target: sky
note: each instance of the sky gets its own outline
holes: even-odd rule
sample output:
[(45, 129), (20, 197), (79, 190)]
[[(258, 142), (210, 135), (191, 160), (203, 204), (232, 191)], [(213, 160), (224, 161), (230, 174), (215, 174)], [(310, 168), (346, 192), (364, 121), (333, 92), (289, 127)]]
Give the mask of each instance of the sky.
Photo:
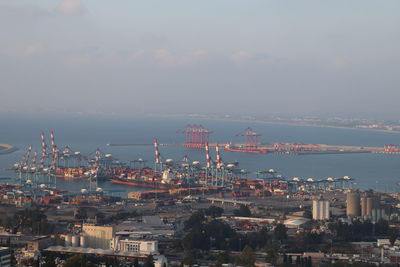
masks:
[(123, 114), (162, 113), (281, 114), (301, 114), (334, 112), (400, 112), (400, 0), (338, 0), (332, 1), (310, 0), (297, 1), (281, 0), (148, 0), (144, 1), (126, 0), (0, 0), (0, 112), (85, 113), (94, 114), (108, 113)]

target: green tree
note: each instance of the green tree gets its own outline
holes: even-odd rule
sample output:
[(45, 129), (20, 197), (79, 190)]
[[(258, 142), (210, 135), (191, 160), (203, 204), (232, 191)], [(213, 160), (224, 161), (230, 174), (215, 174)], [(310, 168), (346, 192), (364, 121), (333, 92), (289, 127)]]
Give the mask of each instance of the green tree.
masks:
[(76, 219), (80, 219), (82, 220), (87, 219), (88, 215), (87, 217), (87, 212), (86, 208), (82, 207), (79, 207), (79, 208), (75, 210), (74, 215), (74, 216)]
[(208, 236), (213, 239), (213, 245), (218, 249), (226, 249), (227, 245), (226, 243), (226, 239), (232, 237), (235, 233), (228, 224), (225, 223), (217, 220), (214, 220), (204, 226), (204, 230), (207, 236)]
[(149, 255), (145, 260), (144, 265), (143, 263), (143, 267), (154, 267), (154, 260), (152, 255)]
[(139, 267), (139, 259), (137, 258), (135, 258), (133, 263), (133, 267)]
[(251, 215), (252, 215), (250, 210), (248, 206), (244, 205), (240, 205), (240, 208), (235, 210), (234, 209), (234, 214), (235, 216), (246, 217), (251, 217)]
[(201, 228), (201, 227), (203, 223), (206, 219), (202, 210), (200, 210), (195, 212), (194, 212), (186, 222), (185, 220), (184, 226), (185, 230), (189, 230), (195, 228)]
[(205, 232), (201, 232), (195, 231), (197, 232), (191, 232), (186, 235), (182, 241), (183, 246), (185, 250), (189, 250), (198, 249), (206, 250), (210, 249), (210, 237), (205, 234)]
[(270, 239), (270, 235), (269, 235), (267, 230), (265, 229), (262, 230), (257, 232), (249, 233), (245, 235), (245, 243), (249, 245), (254, 249), (258, 249), (263, 247), (267, 244)]
[(271, 246), (266, 247), (265, 252), (267, 253), (266, 260), (269, 263), (276, 265), (277, 259), (278, 259), (279, 251), (278, 247), (274, 245), (269, 245)]
[(273, 235), (276, 240), (282, 241), (286, 239), (287, 239), (287, 227), (281, 223), (276, 225), (273, 231)]
[(217, 266), (222, 266), (222, 264), (226, 263), (230, 263), (231, 261), (231, 256), (229, 252), (230, 251), (221, 251), (223, 252), (219, 252), (217, 256)]
[(219, 217), (223, 214), (224, 210), (223, 208), (212, 205), (204, 211), (205, 215), (210, 216), (214, 218)]
[(196, 264), (196, 259), (194, 254), (192, 250), (188, 250), (186, 251), (185, 252), (184, 257), (182, 263), (186, 265), (192, 266), (192, 265)]
[(399, 232), (397, 228), (390, 228), (389, 231), (389, 240), (391, 245), (393, 246), (397, 239), (399, 234)]
[(85, 266), (86, 262), (82, 262), (84, 261), (83, 255), (72, 255), (66, 259), (64, 267), (72, 267), (81, 266)]
[(253, 250), (250, 246), (246, 246), (243, 250), (240, 256), (240, 259), (241, 263), (247, 265), (245, 266), (253, 267), (255, 263), (255, 256)]

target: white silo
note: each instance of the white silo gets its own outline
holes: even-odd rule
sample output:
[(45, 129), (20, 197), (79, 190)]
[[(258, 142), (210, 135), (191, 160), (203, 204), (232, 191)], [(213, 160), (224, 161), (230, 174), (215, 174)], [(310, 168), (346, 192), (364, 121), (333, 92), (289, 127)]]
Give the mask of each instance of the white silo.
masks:
[(79, 241), (79, 236), (77, 235), (73, 235), (72, 238), (72, 247), (79, 247), (79, 243), (80, 239)]
[(312, 218), (315, 220), (329, 220), (330, 218), (330, 204), (329, 200), (324, 200), (322, 196), (318, 199), (314, 199), (312, 205)]
[(70, 247), (72, 244), (72, 235), (68, 234), (65, 236), (65, 245), (66, 247)]
[(87, 246), (87, 237), (82, 235), (81, 237), (80, 235), (80, 246), (84, 248), (88, 247)]

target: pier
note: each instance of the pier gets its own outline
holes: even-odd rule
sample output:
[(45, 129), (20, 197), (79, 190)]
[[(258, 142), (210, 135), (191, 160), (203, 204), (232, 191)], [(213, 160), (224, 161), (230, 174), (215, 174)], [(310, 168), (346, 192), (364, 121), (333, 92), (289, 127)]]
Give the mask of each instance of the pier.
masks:
[[(268, 150), (268, 153), (284, 154), (295, 155), (308, 155), (331, 154), (337, 154), (360, 153), (367, 153), (390, 154), (400, 154), (400, 152), (389, 153), (385, 147), (376, 147), (354, 146), (337, 145), (315, 144), (284, 143), (263, 143), (258, 146), (259, 149), (264, 149)], [(153, 146), (153, 143), (108, 143), (107, 146)], [(160, 143), (159, 146), (178, 146), (187, 147), (186, 143)], [(239, 148), (243, 148), (247, 145), (244, 143), (235, 143), (229, 145)], [(218, 143), (210, 143), (208, 147), (216, 147)], [(219, 144), (220, 147), (224, 147), (224, 144)], [(201, 149), (201, 146), (196, 148)]]

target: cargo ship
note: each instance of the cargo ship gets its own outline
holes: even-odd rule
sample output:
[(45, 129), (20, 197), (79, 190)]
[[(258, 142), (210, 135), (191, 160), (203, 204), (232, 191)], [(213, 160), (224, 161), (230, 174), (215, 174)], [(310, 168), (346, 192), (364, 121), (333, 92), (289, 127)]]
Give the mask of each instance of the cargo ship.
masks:
[(125, 173), (115, 177), (111, 179), (111, 182), (118, 184), (130, 185), (131, 186), (150, 188), (157, 189), (167, 189), (182, 188), (189, 187), (189, 183), (187, 183), (181, 179), (177, 178), (171, 170), (169, 169), (163, 171), (161, 177), (160, 174), (148, 168), (145, 168), (138, 171), (129, 173)]
[(57, 167), (56, 169), (51, 171), (49, 175), (53, 177), (67, 179), (86, 179), (91, 177), (91, 172), (85, 168), (81, 167), (82, 168), (71, 168), (61, 167)]
[(268, 149), (251, 148), (249, 147), (241, 147), (233, 146), (232, 144), (228, 144), (223, 148), (225, 151), (238, 152), (255, 153), (261, 154), (265, 154), (269, 153)]

